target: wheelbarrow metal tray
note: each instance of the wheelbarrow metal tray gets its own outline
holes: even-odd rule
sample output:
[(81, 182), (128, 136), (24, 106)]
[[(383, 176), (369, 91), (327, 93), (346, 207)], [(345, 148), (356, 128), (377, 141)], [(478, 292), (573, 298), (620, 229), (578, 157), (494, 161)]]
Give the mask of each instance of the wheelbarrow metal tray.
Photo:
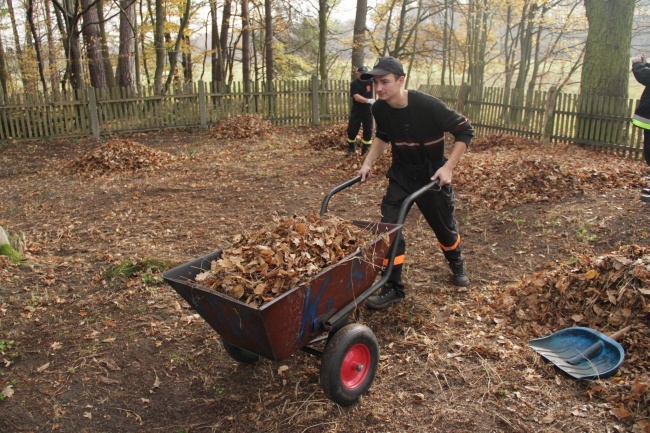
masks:
[(210, 268), (210, 263), (220, 257), (221, 249), (164, 272), (163, 277), (224, 340), (231, 344), (266, 358), (277, 361), (287, 358), (323, 333), (322, 323), (335, 312), (355, 301), (357, 297), (372, 286), (390, 246), (402, 225), (357, 221), (353, 221), (354, 224), (374, 231), (378, 234), (387, 233), (389, 241), (388, 245), (380, 235), (356, 252), (323, 270), (306, 283), (292, 289), (259, 307), (252, 306), (202, 285), (194, 280), (197, 274)]
[(605, 378), (614, 375), (624, 360), (624, 350), (619, 343), (606, 335), (591, 328), (577, 326), (558, 331), (546, 337), (531, 340), (528, 345), (546, 360), (554, 364), (568, 375), (579, 380)]

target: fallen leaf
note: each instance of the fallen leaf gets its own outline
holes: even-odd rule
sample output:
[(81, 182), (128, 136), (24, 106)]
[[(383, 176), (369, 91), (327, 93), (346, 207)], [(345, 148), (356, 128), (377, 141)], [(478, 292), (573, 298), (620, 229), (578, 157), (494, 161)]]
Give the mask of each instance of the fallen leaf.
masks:
[(550, 424), (554, 422), (555, 420), (554, 416), (551, 414), (549, 414), (542, 418), (541, 421), (543, 424)]
[(61, 349), (62, 345), (62, 344), (58, 342), (54, 342), (53, 344), (52, 342), (51, 349), (53, 350), (57, 350)]
[(617, 418), (623, 420), (627, 420), (632, 418), (633, 414), (628, 410), (622, 407), (618, 408), (614, 408), (609, 412)]
[(12, 385), (8, 385), (2, 390), (2, 394), (5, 398), (9, 398), (13, 396), (14, 395), (14, 391)]
[(118, 380), (106, 377), (100, 376), (99, 379), (102, 382), (106, 384), (118, 384), (121, 382)]

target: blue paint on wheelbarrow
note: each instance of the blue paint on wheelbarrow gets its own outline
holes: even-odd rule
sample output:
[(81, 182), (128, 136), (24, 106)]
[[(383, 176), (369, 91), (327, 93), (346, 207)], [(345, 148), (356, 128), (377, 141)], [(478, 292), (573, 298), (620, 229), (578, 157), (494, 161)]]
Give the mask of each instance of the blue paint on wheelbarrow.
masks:
[(624, 350), (620, 344), (606, 335), (587, 327), (574, 327), (561, 330), (549, 336), (531, 340), (529, 346), (547, 360), (572, 377), (579, 380), (604, 378), (614, 375), (624, 360)]

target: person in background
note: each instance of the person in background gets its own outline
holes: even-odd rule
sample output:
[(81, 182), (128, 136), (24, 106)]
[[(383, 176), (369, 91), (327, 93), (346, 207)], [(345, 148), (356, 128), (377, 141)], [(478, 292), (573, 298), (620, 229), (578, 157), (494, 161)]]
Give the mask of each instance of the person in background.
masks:
[(371, 111), (371, 106), (374, 102), (372, 80), (362, 80), (359, 75), (370, 70), (365, 66), (360, 66), (356, 72), (356, 79), (350, 85), (350, 95), (353, 100), (347, 128), (347, 140), (348, 148), (346, 156), (350, 156), (356, 153), (356, 138), (360, 128), (363, 127), (362, 140), (362, 147), (361, 154), (364, 155), (370, 146), (373, 132), (373, 119)]
[[(650, 168), (650, 66), (646, 63), (644, 55), (640, 54), (632, 58), (632, 71), (637, 81), (645, 87), (642, 93), (639, 104), (636, 109), (632, 120), (633, 124), (643, 129), (644, 136), (643, 155), (646, 162)], [(650, 185), (642, 189), (641, 200), (645, 202), (650, 202)]]
[[(391, 143), (392, 163), (386, 175), (389, 181), (385, 195), (381, 203), (382, 222), (397, 223), (402, 203), (409, 195), (435, 180), (439, 182), (437, 186), (422, 194), (415, 202), (433, 231), (452, 271), (452, 283), (458, 286), (467, 286), (470, 280), (461, 254), (460, 237), (455, 216), (455, 202), (451, 184), (453, 171), (474, 135), (474, 131), (468, 119), (450, 108), (437, 98), (412, 90), (405, 90), (405, 75), (402, 64), (394, 57), (383, 57), (378, 60), (373, 69), (360, 75), (362, 80), (373, 78), (377, 101), (371, 106), (376, 125), (376, 133), (369, 151), (358, 173), (365, 182), (371, 177), (373, 164)], [(403, 235), (399, 243), (393, 269), (386, 284), (382, 287), (378, 295), (371, 296), (366, 301), (367, 308), (380, 310), (400, 302), (405, 296), (401, 276), (406, 246)], [(451, 133), (455, 139), (447, 160), (445, 156), (445, 133)], [(384, 266), (389, 265), (386, 259)]]

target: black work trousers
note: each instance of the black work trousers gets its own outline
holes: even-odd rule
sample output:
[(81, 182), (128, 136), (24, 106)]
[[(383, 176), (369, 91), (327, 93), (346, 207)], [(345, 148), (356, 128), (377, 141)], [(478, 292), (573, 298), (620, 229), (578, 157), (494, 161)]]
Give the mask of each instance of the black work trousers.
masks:
[[(444, 186), (438, 191), (430, 190), (424, 193), (414, 201), (418, 207), (436, 236), (445, 257), (448, 261), (456, 261), (461, 259), (460, 239), (457, 222), (455, 218), (455, 204), (452, 186), (448, 184)], [(404, 172), (399, 173), (399, 167), (392, 166), (388, 173), (389, 183), (381, 204), (382, 222), (389, 223), (397, 223), (402, 204), (408, 196), (430, 182), (430, 175), (410, 175)], [(401, 281), (402, 264), (406, 248), (406, 242), (403, 233), (397, 247), (395, 263), (389, 280), (397, 283)]]
[(347, 137), (349, 142), (355, 141), (361, 127), (363, 127), (362, 137), (364, 142), (368, 142), (372, 139), (373, 129), (373, 117), (370, 109), (370, 105), (366, 104), (368, 106), (358, 107), (353, 107), (349, 119), (347, 130)]

